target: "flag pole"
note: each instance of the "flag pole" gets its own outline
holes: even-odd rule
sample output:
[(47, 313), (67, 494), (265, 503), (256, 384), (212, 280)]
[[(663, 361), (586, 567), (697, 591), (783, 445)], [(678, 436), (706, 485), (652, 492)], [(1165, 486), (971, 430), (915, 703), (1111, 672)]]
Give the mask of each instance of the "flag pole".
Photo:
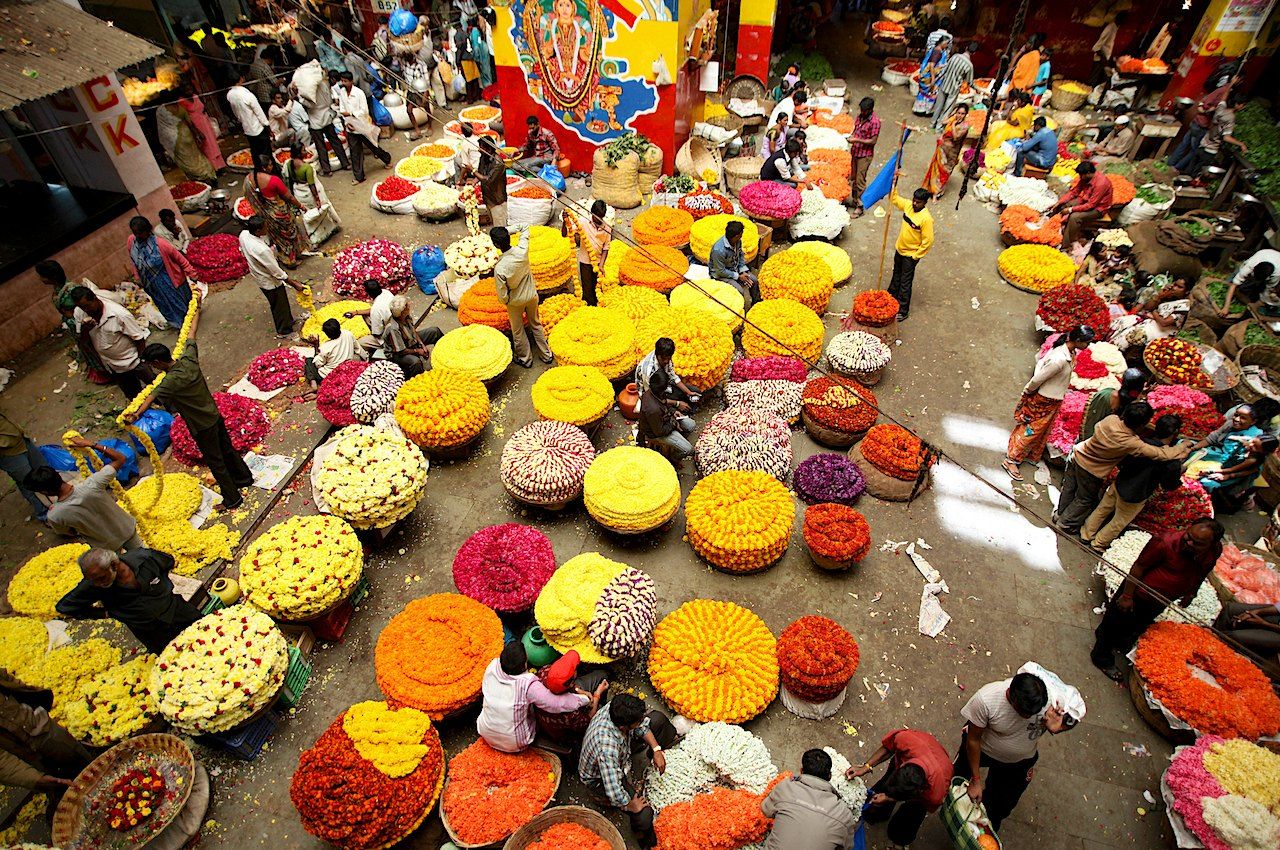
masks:
[[(896, 165), (889, 195), (890, 199), (896, 191), (898, 176), (902, 166), (902, 156), (907, 135), (907, 127), (904, 120), (900, 125), (900, 139), (896, 157)], [(883, 289), (882, 282), (892, 215), (887, 213), (885, 221), (877, 282), (877, 288)]]

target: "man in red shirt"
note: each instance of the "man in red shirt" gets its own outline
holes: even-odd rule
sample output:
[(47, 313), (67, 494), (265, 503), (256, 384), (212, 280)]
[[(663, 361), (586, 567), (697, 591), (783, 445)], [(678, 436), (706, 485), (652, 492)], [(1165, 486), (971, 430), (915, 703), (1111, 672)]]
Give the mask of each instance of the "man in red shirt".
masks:
[(1222, 554), (1223, 525), (1213, 519), (1203, 518), (1194, 522), (1182, 532), (1168, 532), (1153, 536), (1140, 553), (1124, 582), (1108, 603), (1102, 620), (1095, 632), (1095, 643), (1091, 653), (1091, 661), (1111, 679), (1119, 682), (1123, 677), (1115, 665), (1115, 653), (1128, 651), (1145, 630), (1163, 613), (1170, 601), (1177, 600), (1182, 607), (1189, 606)]
[(952, 758), (934, 736), (925, 732), (903, 728), (889, 732), (882, 740), (881, 745), (866, 763), (849, 767), (845, 774), (849, 778), (865, 776), (878, 764), (889, 760), (890, 766), (882, 778), (870, 789), (870, 806), (863, 815), (868, 824), (888, 821), (887, 836), (892, 844), (906, 847), (914, 841), (926, 815), (938, 809), (944, 801), (949, 788), (953, 770)]
[(1067, 218), (1064, 233), (1063, 250), (1069, 250), (1079, 238), (1082, 226), (1097, 220), (1113, 206), (1113, 193), (1111, 181), (1104, 175), (1096, 173), (1096, 166), (1090, 161), (1085, 160), (1077, 169), (1078, 181), (1049, 211), (1049, 216), (1065, 211)]

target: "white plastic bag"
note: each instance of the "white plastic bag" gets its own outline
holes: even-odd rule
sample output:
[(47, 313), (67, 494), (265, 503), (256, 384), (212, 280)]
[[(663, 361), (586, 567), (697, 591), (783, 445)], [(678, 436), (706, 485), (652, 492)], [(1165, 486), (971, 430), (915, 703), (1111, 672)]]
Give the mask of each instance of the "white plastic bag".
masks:
[(509, 193), (507, 204), (508, 230), (524, 230), (536, 225), (545, 225), (550, 221), (554, 207), (554, 198), (532, 198), (512, 197)]
[(341, 228), (341, 223), (331, 204), (326, 203), (320, 207), (304, 212), (302, 217), (311, 245), (316, 248), (323, 243)]
[(460, 279), (454, 271), (447, 269), (436, 276), (434, 283), (440, 297), (447, 306), (456, 309), (463, 294), (479, 281), (478, 277)]
[(313, 109), (331, 101), (331, 92), (327, 80), (327, 75), (317, 60), (312, 60), (299, 67), (292, 76), (292, 82), (297, 88), (299, 98), (306, 107)]
[(375, 184), (371, 190), (370, 199), (371, 207), (385, 213), (399, 215), (413, 214), (415, 211), (413, 202), (416, 195), (411, 195), (398, 201), (383, 201), (377, 197), (377, 189), (379, 184)]
[[(1171, 208), (1175, 199), (1173, 191), (1169, 190), (1170, 199), (1160, 204), (1152, 204), (1137, 196), (1122, 209), (1117, 220), (1119, 225), (1123, 227), (1144, 221), (1152, 220)], [(1152, 187), (1157, 187), (1165, 189), (1161, 184), (1147, 184), (1141, 188)]]
[(1032, 674), (1044, 682), (1048, 691), (1048, 703), (1046, 707), (1058, 707), (1077, 723), (1085, 717), (1086, 705), (1079, 690), (1073, 686), (1066, 684), (1058, 675), (1034, 662), (1027, 662), (1016, 672)]
[(654, 84), (658, 86), (670, 85), (674, 82), (666, 62), (664, 54), (660, 54), (658, 58), (653, 61), (651, 68), (654, 75)]

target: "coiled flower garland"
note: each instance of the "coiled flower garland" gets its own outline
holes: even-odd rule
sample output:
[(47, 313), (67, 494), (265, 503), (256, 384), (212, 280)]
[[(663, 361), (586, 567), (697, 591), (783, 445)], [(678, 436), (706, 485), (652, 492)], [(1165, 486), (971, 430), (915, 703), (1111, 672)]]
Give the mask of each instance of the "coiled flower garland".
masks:
[(661, 206), (653, 206), (641, 212), (632, 222), (632, 235), (638, 244), (648, 246), (664, 246), (675, 248), (689, 243), (691, 229), (694, 224), (694, 216), (684, 209)]
[(556, 569), (554, 553), (550, 539), (536, 529), (516, 523), (505, 523), (482, 528), (470, 536), (457, 551), (453, 563), (453, 576), (455, 584), (460, 592), (500, 612), (515, 612), (525, 610), (533, 605), (539, 593)]
[(451, 449), (463, 446), (478, 437), (488, 421), (490, 413), (488, 394), (479, 379), (469, 374), (442, 368), (435, 368), (407, 381), (397, 393), (394, 412), (396, 421), (410, 440), (428, 449)]
[(239, 561), (239, 579), (247, 601), (275, 617), (286, 620), (306, 620), (323, 614), (348, 597), (354, 590), (363, 572), (363, 549), (350, 526), (335, 516), (294, 516), (276, 524), (249, 545)]
[(738, 221), (744, 226), (741, 245), (746, 261), (752, 261), (758, 252), (759, 244), (759, 231), (754, 223), (740, 216), (721, 214), (715, 214), (698, 219), (690, 229), (690, 247), (693, 255), (703, 262), (707, 262), (712, 248), (719, 239), (724, 236), (726, 226), (731, 221)]
[(621, 563), (605, 558), (596, 551), (578, 555), (561, 565), (543, 588), (534, 607), (535, 618), (547, 641), (560, 652), (577, 651), (584, 663), (600, 664), (636, 654), (648, 645), (657, 619), (656, 588), (653, 581), (647, 574)]
[(862, 514), (846, 505), (833, 503), (811, 504), (805, 511), (802, 527), (803, 539), (812, 552), (838, 562), (861, 561), (870, 550), (871, 541), (869, 524)]
[(735, 332), (742, 326), (745, 301), (743, 295), (729, 283), (709, 278), (695, 283), (683, 283), (672, 290), (669, 296), (671, 307), (679, 309), (694, 309), (703, 311), (725, 323), (731, 332)]
[(614, 402), (613, 390), (608, 378), (596, 366), (557, 366), (545, 371), (535, 382), (531, 391), (532, 401), (535, 411), (546, 419), (582, 426), (597, 422), (608, 413)]
[(747, 316), (747, 325), (742, 334), (742, 346), (748, 357), (760, 357), (768, 355), (793, 356), (798, 355), (808, 362), (815, 362), (822, 354), (824, 331), (822, 321), (814, 312), (798, 302), (782, 299), (759, 302), (751, 308)]
[(835, 621), (822, 616), (811, 615), (800, 618), (788, 625), (778, 637), (777, 652), (781, 685), (798, 698), (813, 703), (823, 703), (833, 699), (843, 691), (857, 670), (859, 659), (859, 648), (852, 635)]
[(827, 309), (834, 285), (830, 270), (825, 262), (815, 262), (812, 256), (804, 253), (787, 250), (771, 255), (760, 268), (759, 281), (761, 296), (765, 299), (788, 299), (799, 302), (821, 316)]
[(700, 310), (668, 308), (664, 307), (640, 321), (637, 327), (637, 343), (639, 351), (644, 355), (652, 351), (657, 340), (663, 337), (671, 339), (676, 347), (672, 363), (674, 369), (689, 386), (704, 392), (719, 384), (728, 373), (735, 349), (732, 334), (728, 327), (708, 313)]
[(770, 412), (750, 407), (735, 407), (715, 415), (702, 430), (695, 447), (695, 458), (700, 473), (705, 477), (725, 470), (762, 471), (783, 482), (789, 478), (793, 456), (791, 433), (786, 421)]
[(450, 369), (469, 374), (483, 381), (494, 379), (503, 373), (511, 363), (513, 358), (511, 342), (502, 332), (482, 324), (477, 324), (458, 328), (445, 333), (431, 351), (432, 367)]
[(639, 359), (636, 344), (636, 332), (634, 322), (621, 311), (603, 307), (584, 307), (571, 313), (559, 323), (549, 337), (549, 345), (559, 365), (596, 366), (610, 380), (621, 378), (634, 368)]
[(581, 493), (584, 477), (596, 454), (591, 441), (580, 428), (558, 421), (533, 422), (518, 430), (508, 441), (502, 452), (500, 473), (503, 484), (514, 497), (522, 501), (540, 504), (550, 504), (575, 498)]
[(675, 470), (667, 459), (654, 450), (632, 446), (619, 446), (598, 455), (584, 477), (584, 501), (589, 514), (607, 528), (628, 532), (641, 532), (656, 528), (672, 518), (678, 510), (680, 502), (680, 489)]
[(404, 372), (393, 362), (385, 360), (377, 360), (368, 364), (354, 382), (350, 398), (351, 412), (356, 421), (371, 425), (380, 416), (393, 410), (397, 396), (405, 381)]
[(320, 463), (317, 472), (318, 492), (334, 515), (343, 518), (359, 529), (382, 528), (389, 526), (411, 514), (425, 492), (428, 464), (421, 451), (407, 439), (391, 430), (381, 430), (370, 426), (356, 425), (342, 429), (329, 443), (332, 450)]
[(695, 551), (715, 567), (733, 573), (751, 572), (770, 566), (781, 558), (787, 547), (795, 514), (794, 504), (785, 486), (767, 472), (728, 470), (703, 477), (691, 490), (685, 504), (688, 540)]

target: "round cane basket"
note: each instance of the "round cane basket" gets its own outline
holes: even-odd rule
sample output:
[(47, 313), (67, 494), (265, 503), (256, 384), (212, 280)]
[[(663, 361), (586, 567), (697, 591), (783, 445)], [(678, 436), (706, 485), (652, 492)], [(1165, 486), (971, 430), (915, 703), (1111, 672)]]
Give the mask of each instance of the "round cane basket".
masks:
[(1243, 347), (1235, 358), (1236, 370), (1240, 379), (1235, 388), (1236, 393), (1245, 403), (1254, 403), (1265, 396), (1242, 375), (1244, 367), (1254, 365), (1263, 367), (1271, 380), (1280, 384), (1280, 346), (1266, 345), (1251, 345)]
[(707, 119), (705, 123), (711, 124), (720, 128), (734, 132), (740, 132), (745, 125), (744, 119), (732, 113), (727, 113)]
[(483, 429), (482, 432), (469, 440), (456, 446), (447, 447), (425, 446), (421, 447), (428, 453), (431, 460), (438, 461), (459, 460), (468, 457), (483, 434)]
[(727, 189), (732, 195), (737, 196), (740, 190), (746, 185), (759, 179), (760, 171), (764, 164), (765, 160), (757, 156), (741, 156), (724, 161), (724, 170)]
[(1224, 607), (1237, 601), (1234, 595), (1231, 591), (1225, 584), (1215, 571), (1209, 573), (1208, 579), (1215, 592), (1218, 597), (1220, 602)]
[[(1198, 386), (1193, 388), (1203, 391), (1212, 398), (1218, 399), (1235, 389), (1243, 387), (1240, 367), (1235, 360), (1225, 359), (1221, 368), (1209, 375), (1213, 382), (1211, 387)], [(1174, 385), (1180, 384), (1153, 364), (1148, 356), (1148, 349), (1143, 349), (1143, 363), (1151, 373), (1160, 383)], [(1218, 357), (1221, 353), (1207, 345), (1195, 344), (1202, 356), (1212, 351)], [(1237, 358), (1242, 357), (1249, 348), (1273, 348), (1280, 354), (1280, 348), (1269, 346), (1251, 346), (1241, 351)], [(1262, 396), (1258, 394), (1253, 400)]]
[(882, 326), (866, 325), (850, 315), (841, 326), (846, 330), (862, 331), (877, 337), (887, 345), (893, 346), (898, 338), (898, 323), (896, 317), (887, 324)]
[(721, 181), (723, 165), (717, 149), (707, 147), (701, 139), (694, 137), (686, 141), (676, 154), (674, 162), (676, 172), (701, 180), (709, 169), (714, 176), (708, 183), (718, 185)]
[(1196, 736), (1192, 730), (1175, 730), (1160, 711), (1151, 707), (1146, 700), (1146, 687), (1141, 675), (1135, 667), (1131, 667), (1127, 677), (1127, 682), (1133, 704), (1138, 713), (1158, 734), (1176, 745), (1193, 744)]
[(863, 371), (857, 370), (845, 370), (832, 367), (832, 371), (841, 376), (852, 379), (865, 387), (873, 387), (881, 382), (886, 367), (883, 366), (876, 369)]
[(855, 559), (838, 560), (820, 554), (816, 552), (806, 544), (806, 549), (811, 559), (816, 566), (824, 570), (835, 572), (846, 571), (855, 566), (859, 562)]
[(503, 846), (503, 850), (524, 850), (537, 841), (544, 831), (550, 827), (562, 823), (573, 823), (585, 827), (608, 843), (611, 850), (626, 850), (626, 844), (618, 830), (602, 815), (589, 809), (577, 806), (559, 806), (543, 812), (515, 832)]
[[(553, 789), (543, 806), (549, 804), (554, 798), (562, 780), (562, 766), (560, 758), (554, 754), (542, 748), (534, 746), (527, 750), (542, 759), (553, 776)], [(446, 832), (453, 843), (464, 850), (469, 850), (473, 848), (494, 847), (510, 836), (503, 836), (490, 842), (480, 843), (469, 843), (461, 839), (451, 826), (445, 807), (442, 802), (440, 809), (440, 817)], [(445, 778), (444, 793), (448, 791), (449, 779)]]
[(817, 442), (825, 446), (837, 448), (847, 448), (854, 445), (865, 435), (867, 431), (849, 432), (831, 428), (821, 425), (802, 407), (801, 417), (803, 425), (807, 433)]
[[(1088, 97), (1088, 93), (1068, 92), (1063, 89), (1064, 84), (1075, 81), (1061, 80), (1052, 85), (1052, 93), (1050, 101), (1053, 108), (1060, 111), (1068, 112), (1076, 110), (1083, 104)], [(1081, 85), (1079, 82), (1073, 85)]]
[[(892, 477), (881, 471), (863, 457), (859, 446), (854, 446), (848, 453), (849, 457), (855, 461), (862, 472), (866, 483), (866, 491), (876, 498), (886, 501), (897, 502), (908, 502), (912, 500), (912, 492), (916, 484), (914, 480), (908, 481)], [(931, 470), (926, 472), (917, 497), (930, 487), (932, 475)]]
[(999, 277), (1007, 284), (1016, 289), (1039, 296), (1044, 294), (1044, 290), (1038, 290), (1016, 282), (1010, 279), (998, 270)]

